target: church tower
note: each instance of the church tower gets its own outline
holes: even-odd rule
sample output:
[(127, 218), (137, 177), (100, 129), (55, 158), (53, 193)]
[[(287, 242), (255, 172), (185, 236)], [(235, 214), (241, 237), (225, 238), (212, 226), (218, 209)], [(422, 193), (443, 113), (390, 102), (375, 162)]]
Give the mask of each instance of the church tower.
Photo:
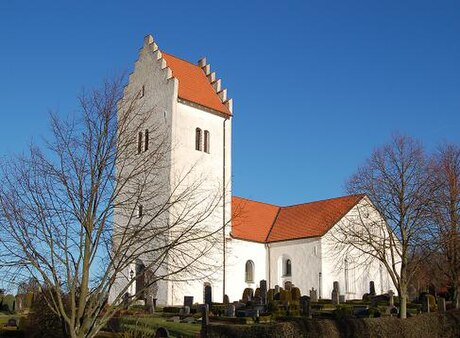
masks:
[[(183, 194), (189, 197), (189, 201), (172, 206), (163, 220), (171, 229), (175, 225), (180, 229), (177, 219), (189, 208), (193, 208), (194, 215), (203, 215), (198, 222), (217, 238), (216, 244), (198, 264), (209, 264), (215, 268), (192, 269), (185, 274), (173, 275), (158, 282), (155, 298), (160, 305), (173, 305), (182, 304), (184, 296), (194, 296), (194, 302), (202, 302), (204, 285), (212, 285), (212, 301), (221, 301), (225, 292), (225, 242), (229, 232), (231, 213), (231, 143), (232, 99), (227, 98), (227, 91), (204, 58), (194, 64), (162, 51), (151, 36), (147, 34), (125, 91), (125, 98), (134, 96), (138, 97), (139, 116), (133, 117), (139, 119), (139, 129), (136, 140), (139, 153), (148, 155), (152, 148), (157, 149), (156, 140), (161, 136), (167, 160), (148, 180), (144, 194), (155, 194), (161, 191), (151, 203), (161, 204), (166, 203), (176, 194)], [(168, 275), (168, 269), (173, 270), (177, 258), (166, 255), (162, 275)], [(139, 270), (138, 264), (142, 265), (146, 262), (134, 262), (125, 273), (126, 278), (135, 278)], [(198, 246), (195, 251), (184, 252), (185, 259), (193, 260), (203, 254)], [(123, 214), (115, 214), (116, 223), (123, 224)], [(148, 212), (150, 205), (143, 205), (139, 212)], [(182, 235), (177, 232), (170, 232), (170, 238)], [(151, 242), (152, 247), (162, 244)], [(167, 188), (158, 190), (159, 185)]]

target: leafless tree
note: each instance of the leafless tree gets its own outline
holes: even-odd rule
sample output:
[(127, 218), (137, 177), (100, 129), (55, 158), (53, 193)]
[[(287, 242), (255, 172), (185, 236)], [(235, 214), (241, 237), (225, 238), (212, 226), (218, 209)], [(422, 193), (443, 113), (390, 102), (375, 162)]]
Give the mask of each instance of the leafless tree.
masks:
[[(154, 107), (143, 107), (139, 94), (123, 94), (123, 80), (108, 81), (99, 89), (84, 93), (79, 97), (80, 111), (74, 118), (63, 119), (53, 114), (51, 118), (51, 136), (42, 147), (32, 145), (27, 154), (1, 162), (0, 176), (0, 269), (6, 280), (31, 278), (39, 282), (48, 306), (63, 321), (68, 337), (93, 337), (119, 308), (140, 298), (160, 281), (171, 280), (198, 279), (208, 275), (217, 268), (212, 256), (219, 247), (222, 228), (207, 226), (220, 206), (223, 188), (218, 186), (211, 192), (209, 182), (193, 173), (193, 168), (172, 179), (170, 153), (172, 145), (171, 136), (160, 121), (150, 118), (157, 113)], [(143, 268), (133, 279), (126, 273), (137, 260), (142, 260)], [(149, 144), (138, 145), (138, 134), (149, 130), (149, 136), (141, 141)], [(107, 303), (108, 293), (114, 294), (112, 304)], [(136, 291), (130, 287), (138, 280)], [(131, 289), (131, 296), (125, 296)]]
[[(400, 318), (406, 318), (407, 288), (414, 273), (427, 256), (419, 254), (426, 251), (418, 250), (426, 245), (429, 234), (426, 215), (426, 199), (429, 194), (430, 185), (426, 169), (426, 160), (422, 146), (412, 138), (404, 136), (394, 136), (390, 143), (374, 150), (370, 157), (347, 182), (346, 187), (349, 193), (365, 193), (369, 199), (359, 205), (356, 212), (348, 217), (338, 228), (335, 238), (337, 252), (346, 255), (350, 252), (358, 252), (362, 254), (359, 264), (369, 264), (377, 259), (386, 268), (393, 283), (397, 289), (400, 300)], [(375, 207), (381, 215), (369, 215), (369, 211)]]
[(429, 169), (429, 174), (433, 187), (430, 199), (430, 205), (429, 214), (434, 227), (434, 239), (438, 245), (437, 250), (442, 253), (443, 260), (439, 261), (438, 267), (442, 272), (454, 288), (454, 297), (456, 309), (460, 308), (460, 149), (457, 145), (448, 144), (440, 147), (436, 153), (431, 158)]

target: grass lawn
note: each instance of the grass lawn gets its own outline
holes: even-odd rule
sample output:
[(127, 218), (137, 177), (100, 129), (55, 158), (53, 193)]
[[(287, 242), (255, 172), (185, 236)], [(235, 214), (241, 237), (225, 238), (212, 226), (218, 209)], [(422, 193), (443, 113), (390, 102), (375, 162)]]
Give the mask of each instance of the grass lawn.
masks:
[(181, 335), (185, 337), (195, 337), (200, 332), (201, 326), (200, 324), (177, 323), (171, 322), (166, 321), (166, 318), (161, 317), (157, 315), (141, 317), (123, 317), (122, 324), (126, 329), (138, 327), (144, 327), (150, 329), (154, 332), (158, 327), (164, 327), (168, 330), (171, 335), (176, 336)]

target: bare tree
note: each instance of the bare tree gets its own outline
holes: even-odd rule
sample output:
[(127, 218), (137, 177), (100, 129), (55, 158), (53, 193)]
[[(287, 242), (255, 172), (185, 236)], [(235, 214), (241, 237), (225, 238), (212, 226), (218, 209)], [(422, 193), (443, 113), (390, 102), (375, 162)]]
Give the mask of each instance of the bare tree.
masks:
[[(79, 99), (81, 113), (72, 119), (62, 119), (55, 115), (51, 116), (51, 136), (44, 147), (31, 146), (27, 154), (1, 163), (0, 186), (0, 269), (7, 280), (31, 277), (40, 283), (43, 295), (49, 307), (62, 320), (68, 337), (93, 337), (119, 308), (140, 299), (161, 281), (204, 278), (217, 268), (212, 256), (220, 245), (221, 228), (207, 226), (220, 206), (222, 187), (217, 187), (212, 192), (205, 177), (199, 177), (193, 173), (193, 168), (171, 179), (171, 137), (164, 125), (150, 117), (156, 113), (155, 108), (142, 107), (139, 93), (132, 95), (123, 94), (122, 80), (105, 82), (101, 89), (82, 94)], [(143, 268), (135, 272), (135, 279), (129, 272), (137, 260), (142, 260)], [(139, 140), (139, 131), (149, 133)], [(109, 292), (114, 300), (107, 304)], [(137, 280), (137, 288), (131, 288)]]
[(454, 298), (456, 309), (460, 308), (460, 147), (453, 145), (443, 145), (431, 158), (429, 172), (433, 188), (430, 203), (429, 215), (434, 226), (434, 239), (438, 245), (438, 249), (442, 254), (442, 259), (438, 265), (439, 270), (447, 277), (449, 282), (454, 287)]
[[(426, 199), (429, 194), (430, 185), (426, 169), (426, 161), (422, 146), (416, 141), (409, 137), (403, 136), (394, 136), (390, 143), (375, 150), (370, 157), (347, 182), (346, 187), (349, 193), (365, 193), (369, 198), (359, 205), (356, 212), (349, 216), (338, 229), (335, 237), (336, 249), (342, 254), (347, 255), (350, 251), (362, 253), (359, 264), (369, 264), (377, 259), (386, 268), (393, 283), (397, 289), (400, 301), (400, 318), (406, 318), (407, 288), (414, 273), (426, 257), (420, 249), (426, 245), (429, 234), (426, 217)], [(373, 205), (381, 215), (370, 215), (368, 210), (373, 210)]]

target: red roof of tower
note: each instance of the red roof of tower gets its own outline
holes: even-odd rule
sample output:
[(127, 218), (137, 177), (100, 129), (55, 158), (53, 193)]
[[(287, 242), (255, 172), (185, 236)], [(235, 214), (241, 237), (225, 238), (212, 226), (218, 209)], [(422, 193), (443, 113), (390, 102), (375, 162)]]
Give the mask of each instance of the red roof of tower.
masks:
[(162, 54), (168, 66), (172, 71), (174, 77), (178, 79), (179, 84), (178, 95), (181, 99), (218, 111), (227, 115), (231, 115), (231, 113), (222, 101), (212, 86), (204, 72), (199, 66), (162, 51)]

